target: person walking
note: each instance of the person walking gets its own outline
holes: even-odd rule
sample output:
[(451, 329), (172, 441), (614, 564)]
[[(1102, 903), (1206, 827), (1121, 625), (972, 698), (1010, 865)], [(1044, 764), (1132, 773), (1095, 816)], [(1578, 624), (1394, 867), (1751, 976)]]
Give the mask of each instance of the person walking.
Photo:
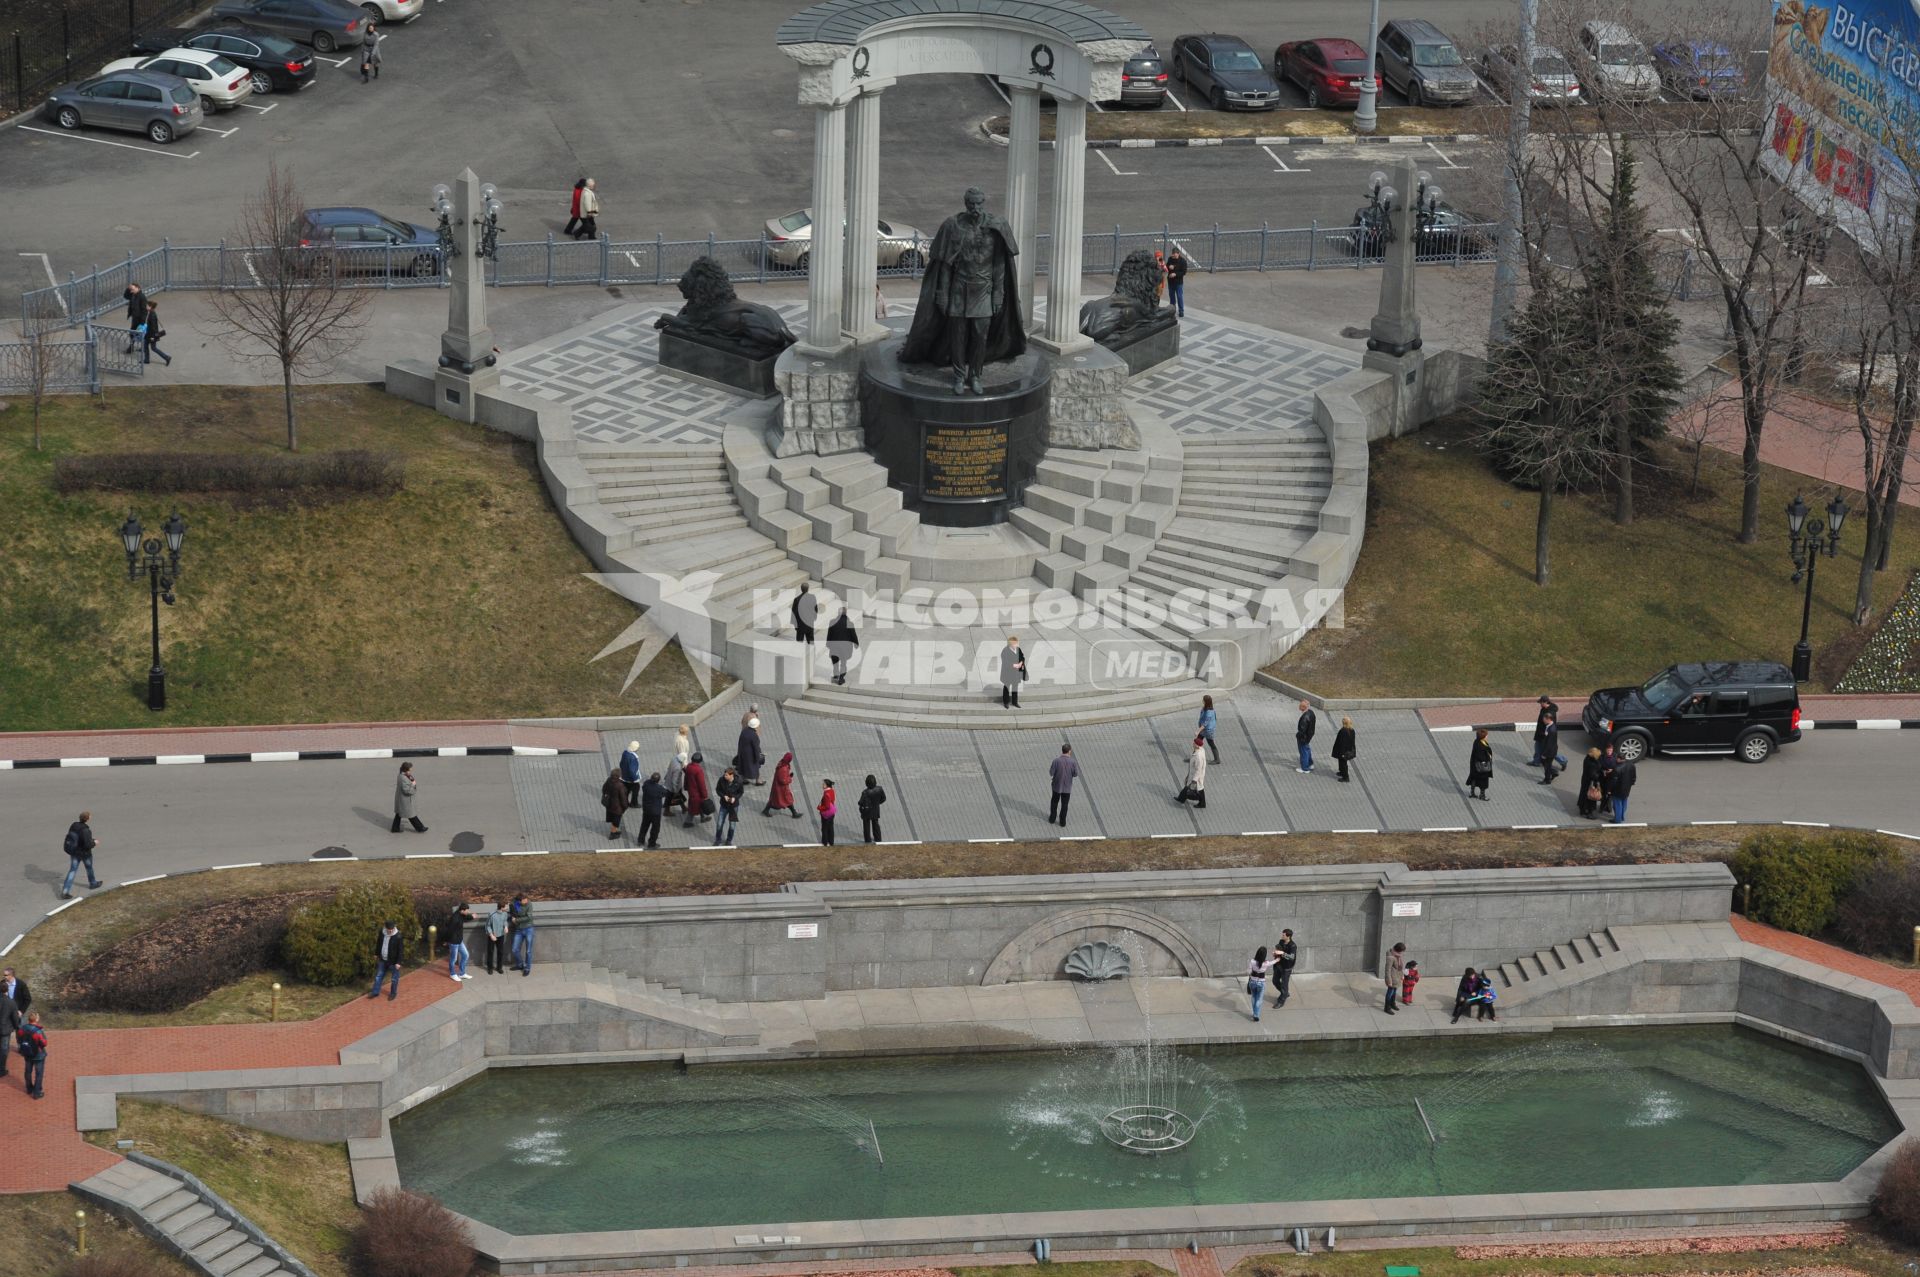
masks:
[(1027, 677), (1027, 666), (1025, 656), (1021, 650), (1017, 636), (1010, 636), (1000, 654), (1001, 701), (1003, 708), (1018, 708), (1020, 688)]
[(1630, 795), (1637, 781), (1637, 767), (1634, 761), (1626, 758), (1618, 761), (1608, 786), (1613, 818), (1612, 824), (1624, 824)]
[(33, 999), (26, 981), (17, 977), (15, 970), (11, 966), (0, 970), (0, 996), (4, 996), (12, 1000), (23, 1014), (31, 1009)]
[(599, 235), (597, 220), (600, 209), (596, 180), (589, 176), (581, 189), (579, 202), (580, 224), (573, 235), (576, 240), (597, 239)]
[(1274, 965), (1277, 973), (1275, 1007), (1284, 1006), (1290, 995), (1290, 982), (1299, 953), (1292, 929), (1283, 929), (1280, 939), (1273, 948)]
[(1266, 977), (1272, 965), (1268, 949), (1264, 946), (1259, 946), (1250, 960), (1247, 974), (1246, 991), (1250, 998), (1253, 1022), (1259, 1022), (1264, 998)]
[(1332, 753), (1338, 764), (1338, 779), (1342, 784), (1350, 781), (1350, 765), (1357, 756), (1356, 735), (1351, 717), (1343, 717), (1333, 745)]
[(1488, 737), (1488, 731), (1484, 728), (1476, 728), (1474, 741), (1470, 750), (1469, 768), (1466, 783), (1469, 794), (1487, 801), (1487, 792), (1493, 772), (1493, 754)]
[(657, 849), (659, 835), (669, 791), (662, 782), (660, 774), (656, 772), (651, 774), (641, 785), (639, 803), (642, 815), (636, 841), (639, 846), (645, 849)]
[(167, 335), (160, 321), (157, 302), (149, 302), (144, 327), (144, 348), (142, 354), (143, 364), (150, 364), (152, 356), (157, 354), (162, 358), (165, 365), (170, 367), (171, 358), (159, 345), (160, 340)]
[(586, 178), (580, 177), (573, 186), (570, 197), (570, 215), (562, 232), (563, 236), (572, 237), (580, 222), (580, 206), (582, 195), (586, 185)]
[(641, 773), (638, 753), (639, 745), (637, 741), (630, 741), (620, 756), (618, 764), (621, 779), (626, 789), (626, 804), (628, 808), (638, 805)]
[(1539, 761), (1543, 774), (1540, 784), (1551, 785), (1566, 764), (1563, 756), (1559, 754), (1557, 717), (1551, 717), (1545, 722), (1544, 727), (1536, 729), (1542, 732), (1535, 743), (1540, 756)]
[(1397, 941), (1387, 955), (1385, 978), (1385, 996), (1384, 1009), (1387, 1014), (1395, 1014), (1397, 999), (1403, 984), (1406, 968), (1406, 943)]
[(715, 845), (734, 845), (741, 802), (747, 785), (738, 769), (731, 765), (725, 768), (714, 788), (717, 802), (714, 836)]
[(1049, 766), (1050, 782), (1050, 792), (1049, 823), (1066, 827), (1074, 780), (1081, 774), (1079, 765), (1073, 756), (1070, 743), (1063, 743), (1060, 754), (1053, 759)]
[(393, 1000), (397, 995), (403, 950), (403, 942), (397, 925), (392, 919), (383, 923), (376, 940), (376, 970), (372, 988), (367, 996), (371, 999), (378, 997), (383, 980), (389, 983), (388, 1000)]
[(1184, 283), (1188, 270), (1189, 262), (1176, 244), (1167, 257), (1165, 263), (1165, 270), (1169, 303), (1176, 309), (1177, 317), (1184, 318)]
[(504, 904), (496, 901), (485, 922), (486, 952), (486, 969), (489, 974), (503, 974), (507, 968), (505, 953), (506, 937), (509, 931), (510, 917)]
[(1588, 750), (1582, 761), (1577, 800), (1577, 810), (1583, 818), (1592, 819), (1597, 815), (1604, 796), (1602, 752), (1597, 746)]
[(1220, 760), (1215, 737), (1217, 725), (1217, 715), (1211, 695), (1204, 695), (1198, 722), (1198, 732), (1211, 756), (1211, 761), (1217, 764)]
[(429, 829), (418, 817), (415, 808), (418, 782), (413, 773), (413, 764), (409, 761), (402, 763), (399, 769), (396, 783), (394, 816), (390, 832), (400, 833), (402, 820), (410, 822), (415, 832), (424, 833)]
[(693, 752), (689, 725), (683, 723), (677, 728), (673, 746), (673, 754), (681, 757), (683, 767), (686, 760)]
[(1472, 997), (1477, 987), (1477, 974), (1474, 968), (1466, 967), (1456, 989), (1456, 996), (1450, 1023), (1457, 1023), (1459, 1019), (1469, 1011)]
[(1417, 967), (1417, 960), (1409, 959), (1406, 963), (1400, 990), (1400, 1003), (1403, 1007), (1411, 1005), (1415, 988), (1420, 979), (1420, 975)]
[(80, 867), (85, 866), (88, 889), (96, 889), (103, 885), (96, 877), (93, 862), (93, 854), (99, 845), (90, 826), (90, 811), (82, 811), (65, 834), (64, 849), (69, 858), (69, 867), (62, 886), (61, 900), (73, 899), (72, 888)]
[(361, 72), (363, 83), (379, 77), (382, 61), (380, 45), (385, 38), (378, 32), (376, 22), (370, 18), (366, 21), (364, 42), (362, 48)]
[(0, 993), (0, 1077), (9, 1076), (8, 1056), (12, 1049), (19, 1029), (24, 1022), (23, 1015), (17, 1003), (10, 997)]
[(667, 792), (664, 808), (664, 815), (672, 815), (676, 807), (685, 808), (687, 801), (685, 791), (685, 775), (688, 759), (685, 753), (676, 753), (670, 762), (662, 783)]
[(703, 754), (696, 753), (684, 769), (686, 804), (684, 828), (690, 828), (697, 820), (703, 822), (711, 818), (711, 799), (703, 762)]
[(865, 786), (857, 801), (857, 808), (861, 818), (863, 840), (870, 845), (883, 841), (880, 810), (887, 800), (886, 792), (872, 773), (865, 777)]
[(618, 839), (624, 836), (621, 823), (628, 808), (628, 790), (619, 767), (610, 770), (600, 792), (606, 822), (609, 827), (609, 839)]
[(796, 806), (793, 785), (793, 755), (790, 751), (785, 753), (776, 765), (767, 802), (763, 809), (762, 816), (770, 816), (777, 810), (786, 810), (794, 820), (802, 818)]
[(1317, 726), (1317, 717), (1310, 703), (1303, 698), (1299, 703), (1300, 714), (1296, 726), (1296, 743), (1298, 751), (1298, 764), (1297, 771), (1303, 774), (1310, 774), (1313, 769), (1313, 757), (1311, 745)]
[(1175, 796), (1175, 802), (1183, 806), (1190, 800), (1195, 801), (1197, 809), (1206, 809), (1205, 781), (1208, 762), (1205, 736), (1197, 735), (1194, 739), (1182, 789)]
[(852, 658), (859, 645), (858, 635), (847, 609), (843, 606), (828, 627), (826, 644), (832, 664), (832, 679), (835, 684), (844, 685), (847, 679), (847, 673)]
[(757, 787), (763, 784), (761, 773), (765, 760), (760, 733), (761, 721), (757, 715), (748, 718), (743, 725), (738, 738), (737, 756), (743, 781), (748, 785)]
[(524, 977), (530, 975), (535, 935), (535, 927), (532, 903), (524, 891), (514, 897), (508, 911), (511, 965), (518, 967)]
[(467, 925), (475, 920), (469, 904), (463, 901), (456, 901), (451, 908), (444, 930), (447, 947), (448, 970), (449, 978), (455, 981), (464, 981), (471, 978), (467, 972), (470, 956), (466, 941)]
[(818, 610), (818, 599), (811, 592), (810, 581), (803, 581), (790, 609), (796, 640), (809, 648), (809, 667), (811, 660), (811, 648), (815, 640), (815, 628)]
[(821, 837), (823, 846), (835, 846), (834, 823), (837, 812), (837, 802), (833, 780), (829, 778), (823, 781), (822, 795), (816, 808), (821, 824)]
[(1167, 283), (1165, 254), (1159, 250), (1155, 250), (1154, 255), (1156, 270), (1156, 303), (1164, 297)]
[(129, 283), (122, 294), (127, 306), (127, 317), (129, 329), (128, 353), (133, 353), (143, 337), (150, 302), (139, 283)]
[(1545, 694), (1538, 698), (1538, 710), (1533, 731), (1533, 754), (1529, 765), (1538, 766), (1553, 755), (1547, 741), (1549, 726), (1557, 731), (1558, 706)]
[(45, 1067), (48, 1054), (48, 1041), (38, 1012), (26, 1014), (25, 1021), (16, 1031), (16, 1047), (22, 1058), (25, 1069), (24, 1085), (28, 1095), (35, 1100), (44, 1098)]

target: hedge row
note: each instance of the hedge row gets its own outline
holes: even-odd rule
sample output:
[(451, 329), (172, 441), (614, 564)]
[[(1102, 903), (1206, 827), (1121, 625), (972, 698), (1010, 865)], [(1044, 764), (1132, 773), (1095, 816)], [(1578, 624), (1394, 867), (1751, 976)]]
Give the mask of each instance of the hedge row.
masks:
[(54, 484), (58, 491), (100, 490), (167, 493), (216, 492), (255, 494), (345, 493), (390, 494), (404, 487), (404, 461), (396, 454), (363, 450), (347, 450), (313, 454), (271, 454), (160, 452), (110, 453), (67, 455), (55, 459)]

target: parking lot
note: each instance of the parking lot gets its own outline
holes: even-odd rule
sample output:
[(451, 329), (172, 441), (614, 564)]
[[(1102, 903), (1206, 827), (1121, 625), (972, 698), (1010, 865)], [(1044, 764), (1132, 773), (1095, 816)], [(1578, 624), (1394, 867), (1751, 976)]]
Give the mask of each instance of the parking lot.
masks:
[[(501, 189), (506, 239), (539, 239), (562, 228), (572, 179), (594, 174), (602, 201), (601, 229), (616, 238), (755, 237), (767, 218), (809, 201), (812, 121), (795, 103), (795, 71), (773, 43), (774, 31), (800, 0), (574, 1), (563, 16), (532, 20), (511, 0), (432, 0), (415, 23), (388, 28), (383, 78), (362, 85), (352, 51), (324, 55), (311, 89), (253, 100), (167, 147), (133, 134), (86, 129), (70, 133), (41, 117), (0, 132), (0, 258), (17, 264), (14, 285), (29, 286), (160, 244), (212, 244), (232, 234), (245, 198), (260, 188), (270, 158), (290, 167), (311, 203), (364, 204), (397, 218), (425, 223), (428, 191), (467, 165)], [(1087, 227), (1123, 229), (1288, 226), (1349, 220), (1380, 149), (1331, 147), (1098, 151), (1088, 160)], [(980, 124), (1006, 109), (995, 87), (977, 77), (924, 77), (888, 92), (882, 107), (882, 216), (935, 227), (971, 184), (997, 197), (1004, 186), (1005, 152), (982, 137)], [(1141, 21), (1164, 49), (1183, 31), (1240, 33), (1265, 58), (1280, 40), (1332, 34), (1364, 35), (1344, 0), (1292, 0), (1284, 9), (1253, 0), (1117, 0), (1110, 6)], [(1510, 0), (1385, 0), (1382, 17), (1426, 16), (1465, 43), (1511, 13)], [(1474, 145), (1414, 148), (1439, 180), (1464, 193), (1467, 173), (1489, 167)], [(1192, 107), (1176, 92), (1162, 110)]]

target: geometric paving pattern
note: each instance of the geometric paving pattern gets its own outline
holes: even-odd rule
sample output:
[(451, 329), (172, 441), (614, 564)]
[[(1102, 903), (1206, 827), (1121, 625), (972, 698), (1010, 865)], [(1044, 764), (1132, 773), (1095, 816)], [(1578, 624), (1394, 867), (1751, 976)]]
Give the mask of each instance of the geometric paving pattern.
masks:
[[(670, 309), (662, 305), (574, 331), (512, 356), (502, 369), (503, 386), (571, 407), (577, 435), (584, 441), (618, 445), (719, 443), (727, 417), (746, 402), (742, 397), (662, 370), (657, 364), (654, 319)], [(1128, 394), (1182, 435), (1197, 436), (1310, 428), (1312, 392), (1327, 382), (1358, 367), (1359, 358), (1255, 326), (1191, 314), (1182, 322), (1180, 366), (1133, 384)], [(774, 306), (797, 332), (804, 326), (805, 304), (791, 301)], [(895, 317), (912, 309), (894, 304)]]

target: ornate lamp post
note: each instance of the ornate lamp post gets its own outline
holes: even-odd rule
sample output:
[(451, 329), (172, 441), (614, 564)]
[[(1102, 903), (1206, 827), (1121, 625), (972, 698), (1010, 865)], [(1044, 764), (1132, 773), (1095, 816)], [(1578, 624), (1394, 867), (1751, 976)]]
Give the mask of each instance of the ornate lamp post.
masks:
[(170, 606), (176, 602), (173, 587), (179, 575), (181, 550), (187, 529), (186, 522), (176, 510), (162, 526), (164, 545), (160, 538), (143, 538), (142, 525), (137, 515), (130, 515), (119, 531), (126, 556), (129, 581), (136, 581), (144, 559), (150, 583), (152, 660), (149, 676), (148, 703), (151, 711), (166, 709), (166, 675), (160, 652), (159, 605), (163, 601)]
[(1805, 579), (1801, 634), (1793, 653), (1792, 670), (1795, 681), (1805, 681), (1810, 678), (1811, 652), (1809, 636), (1811, 602), (1818, 558), (1823, 551), (1830, 558), (1837, 554), (1841, 529), (1850, 510), (1838, 495), (1825, 507), (1826, 521), (1816, 517), (1808, 521), (1809, 509), (1799, 494), (1786, 509), (1790, 537), (1790, 554), (1796, 569), (1791, 578), (1796, 585)]
[(464, 169), (453, 185), (439, 184), (433, 187), (430, 207), (438, 217), (437, 231), (440, 255), (447, 265), (450, 285), (448, 326), (442, 335), (436, 380), (436, 408), (444, 415), (468, 422), (475, 421), (475, 395), (498, 386), (499, 378), (493, 336), (486, 320), (485, 262), (498, 254), (499, 219), (502, 209), (495, 186), (480, 182), (471, 169)]

